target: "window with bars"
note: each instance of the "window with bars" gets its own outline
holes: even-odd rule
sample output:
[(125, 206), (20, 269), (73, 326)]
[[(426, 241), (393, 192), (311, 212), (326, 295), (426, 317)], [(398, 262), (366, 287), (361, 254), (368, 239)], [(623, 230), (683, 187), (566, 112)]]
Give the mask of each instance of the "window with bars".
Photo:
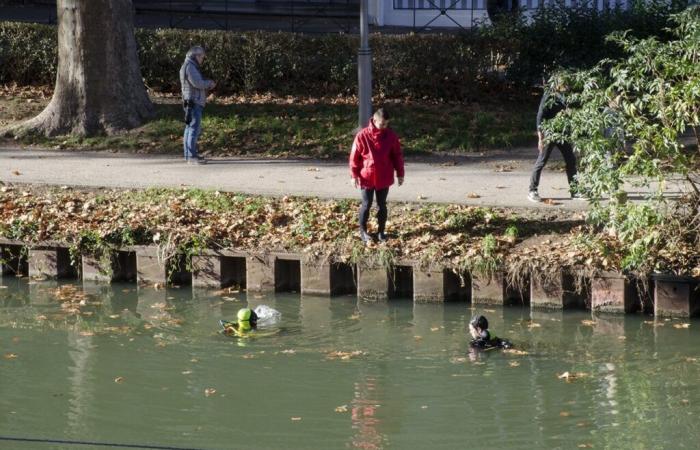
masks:
[(416, 9), (419, 10), (473, 10), (486, 9), (486, 0), (393, 0), (394, 4), (394, 9), (399, 10), (405, 9), (410, 10)]

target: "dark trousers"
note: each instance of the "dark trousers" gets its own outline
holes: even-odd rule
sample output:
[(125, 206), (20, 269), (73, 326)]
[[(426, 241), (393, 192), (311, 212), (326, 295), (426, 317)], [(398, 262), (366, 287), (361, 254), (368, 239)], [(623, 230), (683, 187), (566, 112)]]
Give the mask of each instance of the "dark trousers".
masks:
[(375, 194), (378, 208), (377, 216), (378, 224), (378, 232), (383, 233), (385, 229), (388, 213), (386, 202), (389, 190), (389, 188), (379, 190), (371, 189), (361, 189), (362, 201), (359, 216), (359, 224), (361, 230), (366, 231), (367, 223), (369, 218), (370, 212)]
[(547, 162), (555, 146), (559, 148), (564, 158), (566, 166), (566, 172), (570, 188), (574, 187), (575, 180), (574, 179), (577, 172), (576, 165), (576, 158), (571, 145), (567, 143), (551, 143), (546, 146), (543, 151), (540, 152), (531, 176), (529, 191), (537, 191), (538, 189), (542, 170)]

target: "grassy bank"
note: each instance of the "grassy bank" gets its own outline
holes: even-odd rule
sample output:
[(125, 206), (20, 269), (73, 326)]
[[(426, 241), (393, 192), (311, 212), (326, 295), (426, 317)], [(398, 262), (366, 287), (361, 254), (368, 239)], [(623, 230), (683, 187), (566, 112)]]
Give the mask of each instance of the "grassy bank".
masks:
[[(283, 98), (268, 96), (214, 98), (205, 110), (203, 135), (200, 140), (202, 151), (209, 156), (239, 156), (341, 158), (348, 155), (357, 121), (357, 108), (353, 99)], [(392, 127), (400, 134), (406, 155), (425, 155), (470, 152), (535, 144), (534, 117), (536, 110), (536, 98), (530, 103), (497, 103), (443, 104), (431, 102), (389, 101), (385, 103), (393, 115)], [(51, 138), (40, 136), (25, 136), (15, 140), (4, 139), (4, 143), (87, 150), (112, 150), (128, 152), (182, 154), (182, 110), (177, 97), (155, 95), (156, 117), (140, 128), (121, 135), (86, 138), (62, 136)], [(0, 128), (17, 123), (38, 113), (50, 100), (50, 89), (7, 87), (0, 91)]]
[[(72, 252), (102, 256), (116, 248), (132, 245), (158, 245), (165, 257), (182, 257), (186, 260), (206, 248), (253, 250), (258, 252), (283, 251), (301, 253), (310, 258), (326, 258), (378, 266), (388, 266), (399, 260), (413, 260), (426, 267), (444, 267), (486, 275), (505, 269), (515, 284), (529, 276), (542, 277), (558, 275), (563, 267), (574, 267), (589, 274), (604, 270), (621, 270), (627, 250), (608, 234), (598, 234), (583, 224), (582, 217), (573, 218), (542, 211), (517, 212), (512, 210), (462, 206), (400, 203), (391, 205), (388, 229), (391, 239), (387, 244), (364, 246), (357, 236), (356, 216), (359, 203), (354, 201), (289, 198), (275, 199), (193, 189), (105, 190), (88, 191), (65, 188), (41, 188), (25, 186), (2, 186), (0, 190), (0, 237), (19, 240), (29, 244), (44, 241), (59, 241), (71, 246)], [(689, 237), (654, 249), (648, 255), (654, 271), (700, 275), (700, 255), (693, 251), (694, 241)]]

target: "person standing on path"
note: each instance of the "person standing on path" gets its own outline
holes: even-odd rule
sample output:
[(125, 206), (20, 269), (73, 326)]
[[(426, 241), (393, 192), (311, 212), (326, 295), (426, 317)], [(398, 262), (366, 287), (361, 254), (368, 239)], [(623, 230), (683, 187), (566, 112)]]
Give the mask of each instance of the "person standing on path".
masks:
[(361, 189), (362, 203), (359, 214), (360, 237), (364, 243), (369, 243), (372, 239), (367, 230), (367, 224), (375, 194), (378, 208), (377, 216), (378, 226), (377, 238), (381, 243), (387, 240), (385, 229), (388, 213), (386, 202), (390, 186), (394, 183), (394, 172), (396, 172), (399, 187), (404, 183), (404, 164), (402, 152), (398, 136), (389, 126), (389, 115), (385, 109), (381, 108), (374, 113), (367, 127), (359, 131), (354, 140), (349, 160), (351, 175), (351, 180), (353, 187)]
[(546, 87), (539, 106), (536, 123), (538, 138), (538, 146), (539, 154), (534, 166), (530, 181), (528, 199), (533, 202), (541, 202), (542, 200), (538, 193), (538, 189), (540, 181), (541, 173), (549, 158), (555, 146), (558, 147), (564, 158), (566, 167), (566, 172), (572, 199), (583, 199), (583, 197), (577, 192), (575, 178), (577, 172), (576, 165), (576, 158), (571, 144), (566, 142), (552, 142), (545, 144), (545, 137), (542, 127), (543, 121), (552, 119), (565, 108), (563, 93), (564, 88), (560, 84), (560, 88), (555, 92), (551, 92)]
[(198, 155), (197, 143), (202, 127), (202, 115), (207, 96), (207, 91), (212, 89), (217, 85), (214, 81), (203, 78), (200, 68), (205, 58), (205, 50), (200, 46), (195, 46), (189, 50), (179, 73), (182, 93), (183, 105), (185, 112), (185, 128), (183, 141), (185, 162), (203, 165), (206, 161)]

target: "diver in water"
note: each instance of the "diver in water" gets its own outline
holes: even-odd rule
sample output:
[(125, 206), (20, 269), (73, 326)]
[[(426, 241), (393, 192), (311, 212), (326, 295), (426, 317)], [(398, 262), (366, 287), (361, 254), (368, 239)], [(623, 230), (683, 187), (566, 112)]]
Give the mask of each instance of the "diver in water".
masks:
[(223, 334), (229, 335), (242, 336), (257, 328), (258, 315), (251, 308), (241, 308), (237, 314), (237, 322), (231, 322), (220, 319), (220, 323), (223, 328)]
[(491, 334), (488, 328), (488, 320), (483, 315), (479, 315), (473, 317), (469, 324), (469, 329), (472, 339), (470, 342), (470, 347), (477, 349), (483, 349), (502, 348), (506, 349), (512, 347), (512, 343), (508, 340), (499, 338), (496, 336)]

